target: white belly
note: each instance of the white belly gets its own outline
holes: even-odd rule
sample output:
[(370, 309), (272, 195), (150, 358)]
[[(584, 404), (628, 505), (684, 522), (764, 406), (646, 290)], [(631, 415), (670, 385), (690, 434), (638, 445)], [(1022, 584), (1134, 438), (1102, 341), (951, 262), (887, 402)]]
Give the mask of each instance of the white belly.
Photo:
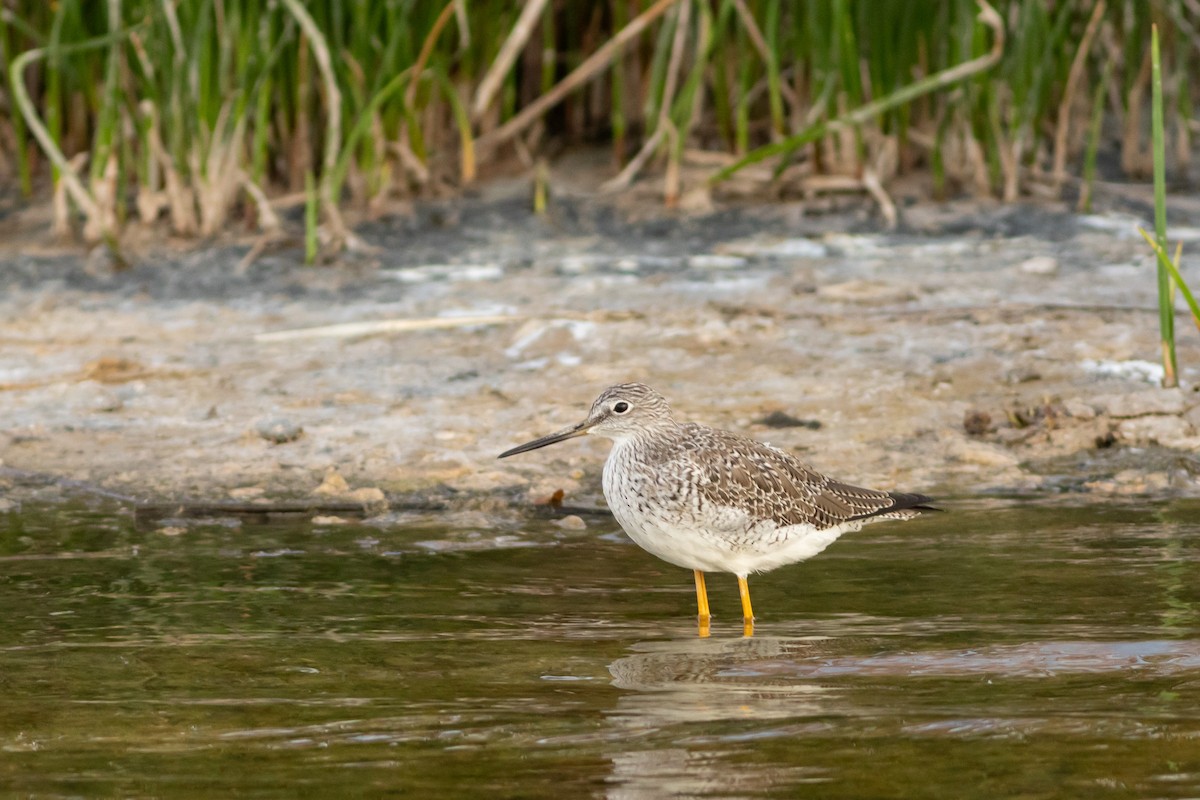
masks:
[(634, 464), (627, 463), (622, 446), (618, 443), (605, 464), (603, 486), (605, 497), (617, 521), (634, 542), (652, 554), (672, 564), (692, 570), (727, 572), (742, 576), (805, 560), (819, 553), (844, 533), (862, 528), (862, 522), (854, 522), (820, 530), (810, 525), (780, 527), (769, 521), (753, 520), (741, 509), (707, 504), (698, 507), (693, 498), (657, 484), (653, 475), (641, 473)]

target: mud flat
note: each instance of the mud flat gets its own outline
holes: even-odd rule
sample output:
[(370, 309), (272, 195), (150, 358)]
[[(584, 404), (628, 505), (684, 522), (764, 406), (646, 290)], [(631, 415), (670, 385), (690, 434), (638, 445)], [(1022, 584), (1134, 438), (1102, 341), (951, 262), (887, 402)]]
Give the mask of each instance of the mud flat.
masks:
[[(305, 267), (296, 242), (268, 248), (248, 262), (249, 242), (135, 253), (132, 268), (121, 271), (75, 250), (11, 246), (0, 262), (0, 487), (10, 503), (83, 485), (148, 502), (185, 498), (248, 503), (317, 497), (354, 503), (440, 503), (484, 510), (563, 493), (567, 505), (596, 505), (605, 442), (582, 440), (502, 463), (494, 458), (502, 449), (577, 420), (604, 386), (634, 379), (665, 393), (680, 415), (768, 440), (851, 482), (945, 494), (1068, 491), (1098, 495), (1200, 493), (1200, 341), (1186, 316), (1179, 317), (1182, 390), (1159, 390), (1153, 265), (1135, 230), (1138, 208), (1081, 216), (1057, 206), (922, 205), (908, 209), (895, 233), (861, 212), (813, 216), (789, 204), (680, 217), (632, 215), (594, 200), (560, 198), (548, 217), (532, 217), (524, 197), (492, 197), (417, 206), (413, 213), (360, 226), (367, 249), (339, 267)], [(1198, 239), (1185, 208), (1177, 234)]]

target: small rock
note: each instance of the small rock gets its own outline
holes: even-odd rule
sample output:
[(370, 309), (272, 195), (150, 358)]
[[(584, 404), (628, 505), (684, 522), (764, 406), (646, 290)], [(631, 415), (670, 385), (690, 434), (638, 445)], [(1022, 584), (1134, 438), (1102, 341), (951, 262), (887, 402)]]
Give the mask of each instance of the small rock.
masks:
[(1096, 418), (1096, 409), (1091, 405), (1079, 399), (1071, 399), (1064, 402), (1064, 408), (1067, 414), (1072, 417), (1085, 420)]
[(837, 233), (828, 233), (823, 238), (830, 249), (841, 255), (850, 256), (866, 256), (878, 254), (883, 246), (883, 238), (878, 236)]
[(114, 393), (106, 392), (100, 392), (92, 401), (91, 406), (94, 411), (102, 413), (113, 413), (124, 409), (124, 402), (122, 398)]
[(1042, 375), (1037, 370), (1030, 367), (1019, 367), (1008, 371), (1006, 374), (1006, 381), (1010, 384), (1017, 384), (1037, 381), (1042, 379)]
[(103, 383), (122, 383), (134, 380), (145, 375), (147, 371), (143, 365), (130, 359), (114, 357), (103, 357), (84, 365), (82, 371), (84, 378)]
[(323, 516), (319, 515), (312, 518), (312, 525), (327, 525), (332, 526), (349, 524), (350, 521), (344, 518), (336, 516)]
[(689, 267), (697, 269), (705, 269), (724, 270), (745, 267), (747, 263), (746, 259), (738, 256), (715, 254), (700, 254), (688, 257), (687, 262)]
[(255, 486), (250, 487), (239, 487), (228, 490), (228, 494), (232, 499), (245, 500), (256, 498), (262, 496), (265, 492), (264, 487)]
[(912, 294), (909, 288), (880, 281), (854, 279), (839, 283), (818, 287), (817, 294), (828, 299), (847, 302), (868, 303), (899, 302), (911, 299)]
[(813, 430), (822, 428), (822, 422), (815, 420), (798, 418), (780, 410), (776, 410), (753, 422), (770, 428), (784, 428), (801, 427)]
[(19, 505), (17, 502), (10, 499), (0, 498), (0, 513), (6, 513), (19, 510)]
[(276, 444), (288, 443), (299, 439), (303, 434), (303, 428), (287, 419), (283, 418), (275, 418), (259, 422), (255, 430), (261, 438)]
[(344, 478), (334, 469), (330, 469), (326, 474), (321, 484), (312, 491), (310, 494), (324, 496), (343, 496), (350, 493), (350, 487)]
[(1017, 466), (1020, 460), (1016, 455), (997, 445), (985, 442), (954, 437), (947, 442), (947, 454), (965, 463), (991, 467), (1010, 467)]
[(995, 430), (995, 425), (991, 416), (988, 412), (976, 409), (971, 409), (965, 412), (963, 426), (966, 433), (971, 436), (982, 436)]
[(1133, 392), (1125, 394), (1103, 396), (1095, 398), (1095, 404), (1106, 410), (1110, 416), (1120, 418), (1130, 418), (1149, 415), (1178, 415), (1184, 413), (1186, 406), (1186, 397), (1181, 389), (1154, 389)]
[(385, 496), (381, 489), (374, 487), (363, 487), (349, 493), (348, 497), (352, 500), (361, 504), (366, 508), (374, 512), (382, 510), (386, 510), (388, 504)]
[(158, 529), (158, 532), (163, 535), (172, 537), (184, 534), (187, 530), (183, 527), (177, 526), (167, 526)]
[(529, 486), (525, 494), (525, 502), (537, 505), (549, 505), (555, 496), (577, 495), (581, 486), (579, 479), (558, 477), (540, 479)]
[(1164, 447), (1176, 447), (1185, 448), (1190, 444), (1189, 440), (1193, 432), (1190, 424), (1179, 416), (1144, 416), (1124, 420), (1117, 426), (1117, 435), (1121, 440), (1133, 444), (1157, 444)]
[(477, 492), (488, 492), (507, 487), (524, 485), (528, 482), (526, 478), (501, 470), (478, 470), (463, 476), (454, 482), (454, 488), (461, 490)]
[(1054, 258), (1049, 256), (1036, 256), (1026, 260), (1019, 265), (1018, 269), (1023, 273), (1035, 275), (1050, 275), (1054, 274), (1058, 271), (1059, 267), (1058, 261)]
[(576, 515), (569, 515), (556, 520), (553, 524), (565, 530), (579, 531), (587, 528), (586, 522), (580, 517)]

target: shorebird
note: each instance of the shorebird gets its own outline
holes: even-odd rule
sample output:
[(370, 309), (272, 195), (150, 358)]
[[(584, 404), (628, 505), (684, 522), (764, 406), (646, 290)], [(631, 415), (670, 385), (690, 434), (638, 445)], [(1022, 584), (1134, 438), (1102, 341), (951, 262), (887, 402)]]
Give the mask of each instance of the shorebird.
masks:
[(504, 458), (588, 434), (611, 438), (614, 443), (603, 469), (603, 494), (617, 521), (635, 543), (664, 561), (694, 571), (700, 636), (709, 636), (710, 616), (704, 572), (727, 572), (737, 576), (746, 637), (753, 635), (754, 621), (747, 576), (814, 557), (842, 535), (876, 521), (909, 519), (933, 508), (927, 495), (868, 490), (832, 479), (797, 458), (770, 445), (723, 430), (677, 422), (667, 401), (657, 391), (638, 382), (612, 386), (599, 395), (584, 421), (499, 454)]

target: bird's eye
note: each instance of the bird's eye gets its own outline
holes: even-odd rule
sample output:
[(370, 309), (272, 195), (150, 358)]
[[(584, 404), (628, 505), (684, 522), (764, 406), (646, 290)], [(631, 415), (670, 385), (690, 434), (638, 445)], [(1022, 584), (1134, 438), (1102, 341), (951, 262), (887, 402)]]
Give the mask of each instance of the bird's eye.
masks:
[(624, 401), (619, 401), (613, 405), (613, 411), (618, 414), (623, 414), (629, 411), (630, 407), (630, 404)]

